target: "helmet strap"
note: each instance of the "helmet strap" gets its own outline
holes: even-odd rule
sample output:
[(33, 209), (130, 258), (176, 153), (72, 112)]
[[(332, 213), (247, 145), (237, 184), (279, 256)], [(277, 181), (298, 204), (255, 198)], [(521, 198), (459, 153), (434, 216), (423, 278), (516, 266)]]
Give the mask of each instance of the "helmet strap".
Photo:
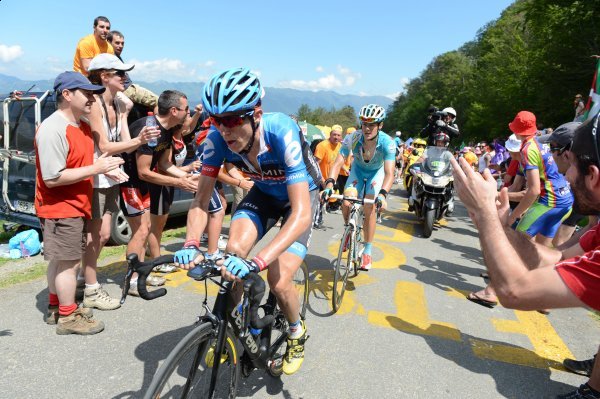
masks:
[(257, 126), (254, 120), (254, 116), (250, 116), (250, 121), (252, 128), (252, 134), (249, 142), (245, 149), (242, 150), (238, 153), (242, 155), (247, 155), (250, 151), (254, 145)]

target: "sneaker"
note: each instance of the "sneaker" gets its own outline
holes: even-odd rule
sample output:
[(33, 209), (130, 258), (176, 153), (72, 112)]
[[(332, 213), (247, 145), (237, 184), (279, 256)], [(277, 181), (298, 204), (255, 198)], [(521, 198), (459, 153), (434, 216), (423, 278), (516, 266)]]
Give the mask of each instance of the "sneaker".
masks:
[(295, 373), (298, 371), (304, 360), (304, 345), (308, 337), (307, 332), (304, 321), (301, 322), (303, 331), (302, 335), (298, 338), (294, 339), (287, 337), (287, 343), (286, 352), (284, 356), (282, 370), (286, 375), (290, 375)]
[(128, 295), (136, 297), (140, 297), (140, 294), (139, 294), (137, 285), (137, 281), (133, 282), (131, 282), (130, 287), (128, 291)]
[(218, 249), (222, 251), (226, 251), (225, 250), (227, 246), (227, 239), (226, 239), (221, 235), (220, 234), (218, 241)]
[(175, 272), (178, 268), (173, 264), (161, 264), (163, 265), (159, 265), (153, 268), (153, 272), (164, 273), (166, 274), (169, 273)]
[(75, 298), (77, 302), (81, 302), (83, 300), (84, 296), (85, 283), (85, 279), (79, 279), (78, 277), (77, 281)]
[(595, 394), (590, 388), (587, 383), (581, 385), (578, 389), (572, 392), (565, 394), (556, 396), (556, 399), (600, 399), (600, 395)]
[(370, 254), (363, 254), (365, 253), (362, 254), (360, 270), (367, 271), (368, 271), (371, 269), (372, 263), (372, 259)]
[[(149, 275), (146, 280), (146, 285), (151, 286), (161, 286), (165, 284), (167, 280), (163, 277), (154, 275)], [(137, 290), (137, 285), (136, 288)]]
[(61, 335), (77, 334), (80, 335), (90, 335), (98, 333), (104, 330), (104, 323), (93, 318), (87, 315), (87, 313), (82, 311), (82, 308), (79, 308), (71, 314), (67, 316), (59, 316), (56, 329), (56, 334)]
[(587, 360), (579, 361), (572, 359), (565, 359), (563, 362), (563, 366), (568, 370), (574, 373), (590, 377), (593, 368), (596, 355), (592, 358)]
[(113, 298), (109, 295), (107, 291), (101, 286), (97, 288), (85, 288), (84, 293), (83, 306), (86, 308), (95, 308), (101, 310), (111, 310), (118, 309), (121, 305), (119, 299)]
[(219, 250), (213, 254), (207, 253), (205, 255), (205, 259), (208, 260), (215, 262), (219, 260), (223, 259), (223, 253)]
[(205, 233), (203, 233), (200, 238), (199, 242), (202, 244), (207, 244), (208, 242), (208, 235)]
[(345, 239), (343, 245), (343, 247), (342, 252), (346, 252), (348, 249), (349, 242), (350, 238), (350, 234), (348, 234)]
[[(207, 367), (212, 368), (214, 363), (215, 344), (210, 347), (205, 357), (205, 360)], [(222, 364), (226, 361), (228, 357), (227, 353), (221, 355), (220, 365), (221, 364)]]
[(45, 318), (45, 320), (46, 324), (51, 325), (56, 325), (58, 321), (59, 315), (59, 311), (58, 306), (53, 306), (49, 305), (47, 311)]

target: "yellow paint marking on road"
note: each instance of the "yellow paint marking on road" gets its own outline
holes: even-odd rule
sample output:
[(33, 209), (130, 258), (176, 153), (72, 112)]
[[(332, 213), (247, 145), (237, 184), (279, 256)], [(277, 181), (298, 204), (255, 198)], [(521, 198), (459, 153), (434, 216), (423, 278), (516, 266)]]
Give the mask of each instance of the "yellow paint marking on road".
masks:
[(451, 287), (446, 287), (446, 295), (447, 295), (453, 298), (463, 299), (467, 299), (466, 298), (470, 291), (466, 290), (458, 290)]
[(377, 311), (368, 311), (368, 322), (383, 327), (392, 328), (412, 334), (433, 336), (454, 341), (461, 341), (461, 333), (453, 324), (449, 323), (432, 320), (429, 317), (423, 285), (419, 283), (400, 281), (396, 283), (395, 296), (395, 302), (397, 307), (397, 311), (396, 315), (389, 314)]
[(390, 245), (385, 243), (377, 241), (373, 243), (373, 246), (381, 250), (384, 256), (380, 260), (372, 262), (372, 267), (376, 269), (396, 269), (401, 266), (406, 264), (406, 258), (405, 254), (401, 250)]
[[(356, 308), (358, 313), (362, 306), (357, 302), (355, 289), (358, 287), (376, 283), (376, 279), (361, 271), (357, 277), (351, 278), (350, 275), (347, 282), (346, 291), (342, 303), (336, 314), (339, 315), (351, 313)], [(333, 286), (334, 270), (314, 270), (314, 278), (311, 282), (311, 291), (316, 291), (321, 293), (326, 297), (328, 309), (332, 309), (331, 300), (333, 296)], [(362, 311), (364, 315), (364, 307)]]
[(556, 332), (546, 317), (536, 312), (514, 311), (518, 320), (509, 320), (492, 318), (492, 323), (498, 331), (526, 335), (532, 344), (533, 351), (527, 349), (487, 342), (483, 340), (472, 339), (471, 343), (474, 354), (479, 357), (532, 367), (541, 368), (546, 368), (550, 367), (563, 370), (562, 361), (566, 358), (573, 358), (573, 355)]
[[(401, 222), (395, 228), (391, 228), (383, 225), (377, 225), (376, 232), (375, 237), (374, 235), (375, 240), (382, 240), (395, 242), (404, 243), (410, 242), (413, 238), (414, 234), (414, 225)], [(391, 233), (391, 236), (385, 235)], [(381, 233), (387, 233), (385, 234), (379, 234)]]
[(166, 274), (164, 276), (167, 280), (164, 286), (171, 287), (177, 287), (190, 282), (194, 280), (187, 276), (187, 270), (179, 269), (177, 271), (172, 273)]
[(366, 311), (363, 305), (361, 304), (359, 304), (357, 309), (356, 312), (357, 315), (362, 315), (360, 316), (366, 315)]
[[(191, 291), (200, 294), (205, 294), (205, 283), (202, 281), (198, 281), (188, 278), (190, 284), (183, 285), (183, 289), (187, 291)], [(207, 287), (208, 296), (212, 297), (217, 295), (220, 287), (216, 284), (210, 281), (209, 280)]]

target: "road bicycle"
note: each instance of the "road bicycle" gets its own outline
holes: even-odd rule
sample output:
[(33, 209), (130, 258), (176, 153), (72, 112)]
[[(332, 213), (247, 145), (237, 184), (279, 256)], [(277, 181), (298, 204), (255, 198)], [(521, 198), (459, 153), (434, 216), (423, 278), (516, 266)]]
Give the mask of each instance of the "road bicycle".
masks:
[[(342, 235), (334, 270), (334, 276), (332, 301), (333, 313), (337, 312), (341, 306), (346, 289), (348, 277), (351, 273), (353, 278), (358, 275), (361, 266), (362, 256), (362, 250), (358, 248), (363, 236), (363, 231), (364, 215), (363, 208), (364, 204), (372, 204), (376, 201), (372, 199), (365, 199), (363, 194), (363, 198), (348, 197), (341, 195), (331, 195), (332, 198), (340, 199), (351, 203), (350, 213), (348, 222), (344, 227), (344, 231)], [(377, 211), (379, 219), (379, 207)]]
[[(197, 268), (192, 275), (195, 280), (205, 282), (205, 294), (203, 302), (204, 314), (198, 316), (193, 329), (176, 345), (154, 376), (143, 398), (235, 398), (241, 377), (248, 377), (254, 369), (266, 370), (273, 377), (281, 376), (283, 359), (289, 324), (278, 305), (275, 295), (270, 291), (265, 304), (260, 304), (265, 292), (265, 282), (257, 273), (249, 273), (243, 281), (243, 295), (241, 303), (236, 303), (232, 294), (234, 283), (220, 278), (219, 268), (212, 261), (204, 260)], [(164, 295), (167, 290), (147, 291), (144, 280), (147, 275), (158, 263), (154, 261), (141, 263), (134, 254), (128, 256), (128, 271), (125, 285), (128, 289), (131, 274), (135, 271), (139, 272), (138, 289), (141, 297), (151, 299)], [(302, 263), (293, 279), (300, 296), (300, 318), (305, 319), (308, 294), (308, 273), (306, 264)], [(221, 287), (211, 310), (208, 305), (208, 279)], [(168, 260), (162, 263), (173, 262), (173, 256)], [(124, 287), (124, 297), (127, 292)]]

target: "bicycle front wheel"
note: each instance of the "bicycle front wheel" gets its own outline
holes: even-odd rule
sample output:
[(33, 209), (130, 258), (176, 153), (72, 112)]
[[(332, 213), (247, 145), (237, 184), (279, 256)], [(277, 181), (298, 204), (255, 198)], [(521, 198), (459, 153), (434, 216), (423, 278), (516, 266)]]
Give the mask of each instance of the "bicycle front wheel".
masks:
[[(348, 276), (352, 267), (352, 253), (354, 249), (353, 247), (354, 241), (352, 236), (354, 231), (350, 225), (345, 228), (340, 244), (335, 266), (334, 275), (333, 288), (332, 303), (333, 311), (337, 312), (341, 305), (346, 288)], [(345, 242), (347, 242), (346, 253), (343, 248)]]
[[(216, 357), (214, 351), (216, 339), (212, 323), (204, 323), (196, 327), (179, 342), (156, 373), (144, 398), (148, 399), (165, 398), (209, 398), (209, 389), (211, 376)], [(225, 339), (225, 346), (221, 356), (218, 371), (217, 382), (213, 398), (235, 398), (240, 374), (239, 358), (234, 335), (228, 328)]]

